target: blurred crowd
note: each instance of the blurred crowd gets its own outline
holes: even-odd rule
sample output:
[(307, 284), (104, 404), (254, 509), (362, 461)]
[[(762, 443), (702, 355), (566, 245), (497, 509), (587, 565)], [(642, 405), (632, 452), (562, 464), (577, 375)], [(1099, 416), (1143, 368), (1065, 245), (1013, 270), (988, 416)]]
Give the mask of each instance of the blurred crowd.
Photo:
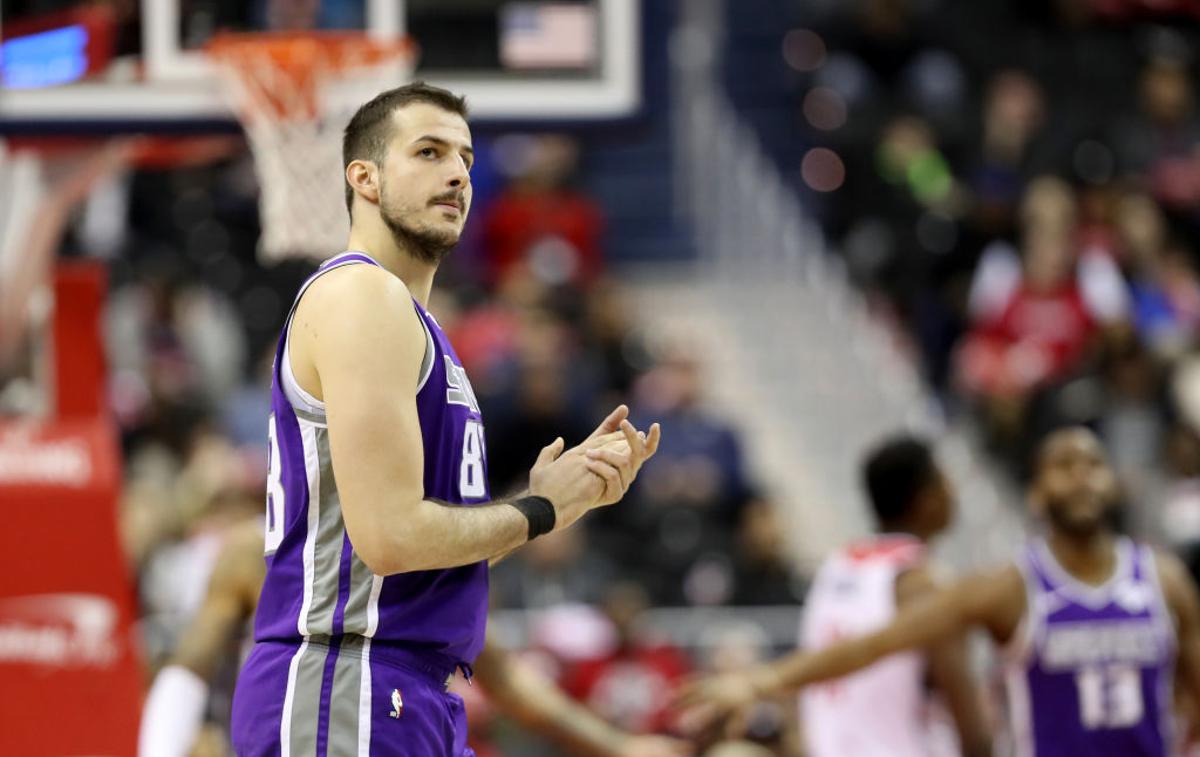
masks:
[[(683, 344), (658, 343), (623, 285), (604, 266), (604, 212), (575, 186), (580, 145), (565, 136), (546, 134), (477, 139), (476, 202), (467, 234), (440, 274), (429, 308), (449, 335), (471, 377), (486, 420), (489, 477), (494, 495), (512, 494), (526, 485), (528, 471), (540, 448), (561, 434), (570, 444), (585, 437), (615, 404), (628, 403), (639, 428), (658, 420), (666, 430), (660, 450), (624, 501), (569, 530), (536, 541), (492, 570), (492, 597), (496, 609), (533, 611), (524, 634), (539, 665), (572, 694), (613, 722), (638, 733), (671, 730), (665, 692), (690, 671), (768, 654), (769, 640), (752, 620), (712, 630), (700, 651), (641, 622), (647, 607), (798, 604), (804, 587), (789, 561), (775, 503), (747, 478), (737, 429), (705, 407), (702, 357)], [(276, 341), (299, 284), (316, 263), (290, 262), (266, 270), (255, 261), (255, 192), (246, 154), (235, 148), (217, 164), (164, 170), (143, 169), (115, 180), (85, 206), (67, 241), (68, 253), (107, 256), (114, 284), (105, 321), (111, 370), (110, 403), (120, 424), (127, 473), (122, 516), (123, 536), (138, 579), (146, 657), (153, 667), (165, 659), (200, 602), (219, 549), (234, 525), (262, 515), (270, 376)], [(491, 715), (484, 696), (467, 690), (480, 753), (540, 754), (544, 749)], [(767, 741), (785, 738), (785, 718), (768, 716), (759, 730)], [(231, 647), (226, 680), (236, 673), (238, 652)], [(217, 696), (211, 708), (217, 722), (228, 706)]]
[[(997, 459), (1021, 480), (1032, 440), (1065, 421), (1089, 423), (1101, 432), (1124, 480), (1129, 528), (1200, 558), (1200, 129), (1196, 92), (1197, 4), (1186, 0), (985, 0), (962, 5), (943, 0), (826, 0), (803, 4), (801, 27), (780, 31), (783, 59), (801, 85), (798, 99), (781, 104), (804, 125), (803, 137), (825, 153), (799, 176), (811, 205), (879, 316), (906, 342), (948, 412), (974, 420)], [(606, 266), (605, 210), (577, 187), (582, 143), (559, 134), (476, 136), (475, 204), (465, 237), (439, 275), (430, 308), (455, 345), (484, 409), (491, 490), (501, 496), (521, 489), (536, 453), (557, 436), (579, 441), (617, 402), (629, 403), (636, 426), (662, 422), (664, 441), (624, 502), (521, 550), (492, 570), (492, 599), (497, 610), (530, 610), (526, 652), (565, 689), (613, 722), (635, 731), (672, 730), (665, 692), (696, 668), (733, 668), (771, 652), (752, 612), (693, 646), (643, 621), (649, 608), (796, 605), (806, 588), (790, 562), (777, 503), (747, 471), (737, 424), (714, 414), (705, 402), (705, 357), (687, 343), (663, 342), (644, 327), (646, 308)], [(265, 269), (256, 262), (257, 188), (245, 147), (230, 139), (215, 164), (139, 170), (115, 178), (88, 198), (65, 243), (65, 254), (107, 258), (113, 284), (106, 323), (111, 372), (110, 402), (120, 426), (127, 473), (120, 524), (139, 590), (146, 658), (153, 666), (166, 658), (201, 599), (214, 560), (231, 526), (262, 514), (271, 362), (295, 291), (316, 263), (295, 261)], [(467, 689), (478, 754), (553, 754), (492, 715), (481, 692)], [(757, 714), (750, 733), (777, 753), (790, 753), (794, 723), (786, 706)], [(844, 176), (818, 175), (831, 154)], [(236, 673), (238, 652), (231, 647), (226, 679)], [(215, 721), (229, 708), (217, 697), (211, 706)]]
[(815, 141), (845, 156), (845, 185), (814, 200), (823, 222), (879, 314), (901, 334), (949, 412), (975, 419), (998, 458), (1021, 480), (1032, 440), (1062, 422), (1088, 422), (1101, 432), (1124, 478), (1130, 527), (1143, 536), (1168, 539), (1188, 551), (1200, 540), (1200, 500), (1196, 497), (1200, 460), (1200, 377), (1197, 344), (1200, 310), (1197, 235), (1200, 225), (1200, 110), (1196, 107), (1196, 4), (1072, 0), (1049, 3), (982, 3), (956, 9), (953, 3), (900, 0), (866, 0), (818, 10), (784, 39), (783, 56), (805, 83), (799, 108)]

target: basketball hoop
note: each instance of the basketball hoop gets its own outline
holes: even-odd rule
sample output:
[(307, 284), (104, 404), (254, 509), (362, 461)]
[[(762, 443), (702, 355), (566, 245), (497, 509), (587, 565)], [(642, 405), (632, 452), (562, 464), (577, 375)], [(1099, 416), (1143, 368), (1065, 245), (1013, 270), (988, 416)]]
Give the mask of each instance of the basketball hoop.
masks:
[(357, 108), (383, 90), (407, 82), (415, 53), (408, 39), (381, 41), (360, 33), (305, 33), (220, 34), (209, 43), (207, 52), (215, 62), (228, 97), (248, 137), (260, 183), (261, 256), (271, 260), (300, 256), (324, 258), (344, 248), (350, 225), (345, 208), (341, 148), (341, 133)]

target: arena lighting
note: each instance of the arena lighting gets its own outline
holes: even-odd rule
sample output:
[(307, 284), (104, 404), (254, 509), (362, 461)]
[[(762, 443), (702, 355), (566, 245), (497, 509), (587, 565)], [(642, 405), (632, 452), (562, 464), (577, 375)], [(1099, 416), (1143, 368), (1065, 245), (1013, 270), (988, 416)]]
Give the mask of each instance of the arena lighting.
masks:
[(801, 175), (806, 185), (817, 192), (834, 192), (843, 185), (845, 178), (845, 166), (839, 155), (831, 149), (819, 147), (809, 150), (803, 157), (801, 167)]
[(103, 69), (113, 57), (113, 11), (102, 6), (97, 6), (51, 13), (5, 23), (0, 29), (0, 83), (7, 90), (30, 90), (66, 84), (80, 80)]
[(782, 46), (782, 54), (785, 61), (794, 70), (802, 72), (809, 72), (818, 69), (825, 63), (827, 50), (824, 40), (816, 33), (807, 29), (795, 29), (790, 31), (785, 35)]
[(845, 100), (837, 91), (827, 87), (815, 87), (805, 95), (802, 105), (802, 110), (806, 120), (815, 128), (824, 131), (834, 131), (845, 125), (847, 118), (847, 108)]
[(82, 78), (87, 69), (87, 30), (78, 24), (8, 40), (0, 44), (0, 79), (6, 88), (30, 88), (50, 86), (67, 83)]

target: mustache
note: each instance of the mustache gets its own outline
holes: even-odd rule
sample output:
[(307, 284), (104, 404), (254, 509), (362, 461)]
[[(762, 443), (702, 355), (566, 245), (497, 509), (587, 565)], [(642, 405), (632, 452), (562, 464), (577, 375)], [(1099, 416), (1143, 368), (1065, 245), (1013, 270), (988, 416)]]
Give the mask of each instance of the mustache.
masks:
[(434, 197), (429, 202), (430, 206), (445, 203), (454, 203), (461, 211), (465, 206), (465, 195), (461, 192), (451, 191)]

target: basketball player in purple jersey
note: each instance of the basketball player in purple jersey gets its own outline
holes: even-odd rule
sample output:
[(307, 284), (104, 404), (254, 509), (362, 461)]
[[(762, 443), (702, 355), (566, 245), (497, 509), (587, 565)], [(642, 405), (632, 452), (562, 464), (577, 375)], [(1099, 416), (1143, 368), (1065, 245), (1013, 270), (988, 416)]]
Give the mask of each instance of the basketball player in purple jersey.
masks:
[(446, 691), (447, 681), (460, 668), (467, 676), (484, 643), (488, 564), (541, 534), (567, 527), (590, 509), (618, 501), (645, 460), (658, 448), (659, 427), (638, 433), (619, 406), (584, 443), (567, 451), (559, 438), (543, 449), (531, 471), (527, 495), (495, 502), (488, 493), (482, 417), (469, 381), (447, 337), (426, 308), (438, 263), (459, 239), (470, 205), (473, 152), (463, 99), (417, 82), (383, 93), (360, 108), (346, 128), (343, 146), (347, 203), (352, 221), (348, 251), (330, 258), (302, 286), (279, 339), (274, 367), (265, 544), (267, 569), (256, 614), (254, 647), (239, 678), (233, 703), (232, 740), (238, 755), (395, 755), (417, 757), (468, 755), (462, 700)]
[(678, 699), (701, 724), (715, 720), (755, 699), (850, 673), (896, 652), (926, 646), (980, 625), (999, 643), (1007, 647), (1007, 683), (1011, 730), (1016, 754), (1043, 757), (1083, 757), (1093, 755), (1160, 757), (1176, 753), (1179, 744), (1172, 722), (1172, 686), (1176, 678), (1194, 694), (1200, 691), (1200, 597), (1179, 559), (1114, 534), (1109, 523), (1117, 492), (1116, 480), (1098, 439), (1085, 428), (1070, 428), (1050, 435), (1040, 448), (1029, 502), (1046, 523), (1046, 535), (1030, 539), (1011, 565), (965, 578), (900, 611), (890, 625), (875, 633), (839, 643), (812, 654), (798, 653), (742, 673), (699, 680), (684, 687)]

